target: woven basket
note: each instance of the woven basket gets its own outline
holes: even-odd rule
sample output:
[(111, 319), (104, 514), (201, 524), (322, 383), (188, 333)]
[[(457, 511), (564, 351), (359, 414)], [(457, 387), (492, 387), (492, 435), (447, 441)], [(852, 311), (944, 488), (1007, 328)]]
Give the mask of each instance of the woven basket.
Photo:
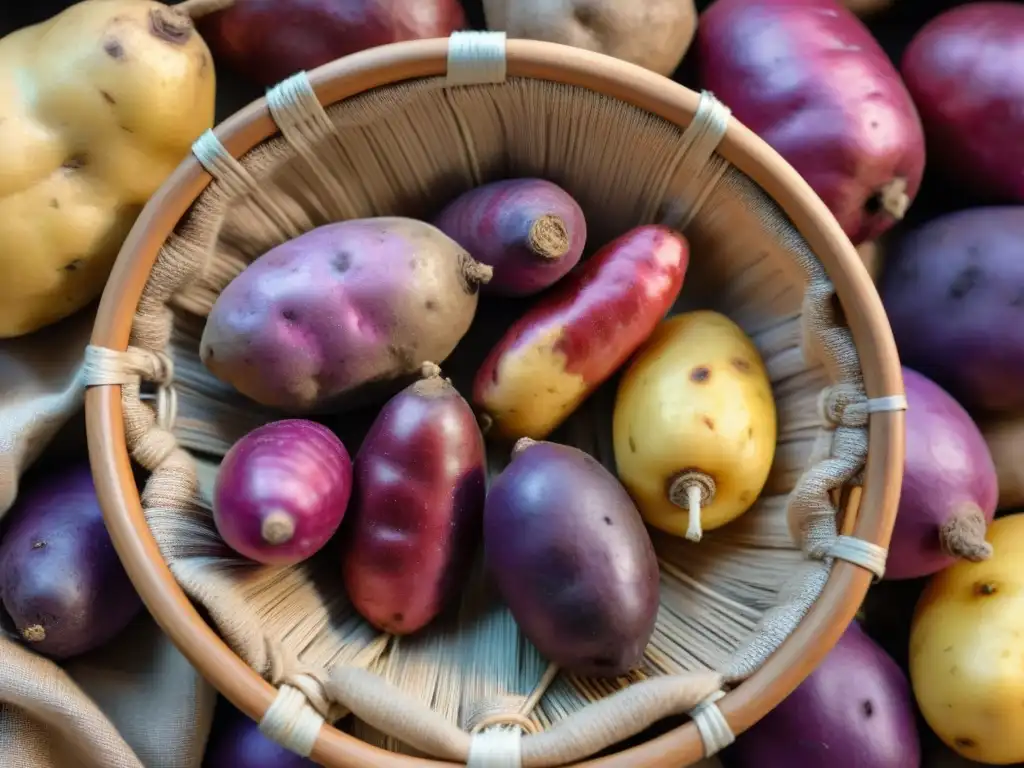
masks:
[[(145, 208), (122, 250), (102, 301), (88, 355), (88, 431), (94, 472), (114, 543), (148, 608), (200, 672), (275, 739), (327, 766), (398, 768), (446, 765), (543, 767), (576, 764), (622, 768), (677, 768), (717, 752), (777, 704), (815, 667), (851, 621), (874, 574), (881, 575), (901, 482), (904, 398), (898, 358), (880, 301), (854, 249), (822, 203), (786, 163), (715, 101), (634, 66), (586, 51), (488, 33), (460, 33), (450, 38), (379, 47), (291, 78), (208, 134)], [(484, 181), (511, 176), (546, 176), (573, 193), (587, 214), (589, 242), (598, 245), (640, 223), (660, 221), (686, 230), (694, 257), (679, 308), (709, 307), (728, 314), (753, 338), (767, 365), (777, 402), (779, 433), (775, 463), (763, 495), (746, 515), (695, 544), (652, 533), (662, 568), (661, 609), (643, 667), (619, 681), (592, 681), (558, 674), (521, 637), (506, 610), (475, 580), (467, 586), (458, 618), (401, 641), (376, 634), (347, 606), (333, 554), (282, 571), (242, 562), (218, 541), (209, 510), (209, 489), (220, 457), (246, 430), (279, 416), (258, 408), (208, 374), (197, 358), (204, 318), (220, 291), (246, 264), (271, 246), (328, 221), (384, 214), (428, 217), (454, 196)], [(553, 439), (577, 444), (611, 466), (608, 386), (590, 399)], [(617, 752), (609, 749), (659, 721), (678, 716), (668, 732)], [(140, 501), (129, 457), (151, 473)]]

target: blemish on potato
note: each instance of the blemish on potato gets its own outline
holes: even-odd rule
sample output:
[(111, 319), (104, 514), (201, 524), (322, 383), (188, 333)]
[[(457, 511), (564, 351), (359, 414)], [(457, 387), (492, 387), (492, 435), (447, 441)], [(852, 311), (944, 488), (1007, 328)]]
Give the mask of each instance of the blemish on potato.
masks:
[(60, 205), (59, 201), (55, 198), (52, 198), (49, 204), (51, 208), (55, 209), (56, 210), (60, 209)]
[(747, 439), (749, 440), (753, 438), (753, 429), (752, 427), (748, 427), (747, 432)]
[(861, 711), (863, 712), (864, 716), (869, 718), (873, 716), (874, 712), (874, 707), (873, 703), (869, 700), (864, 700), (861, 704)]
[(282, 311), (281, 315), (283, 319), (290, 322), (294, 322), (297, 318), (297, 315), (295, 311), (291, 309), (286, 309)]
[(974, 265), (967, 265), (957, 276), (950, 285), (948, 293), (949, 298), (953, 300), (959, 300), (963, 298), (972, 290), (976, 287), (982, 276), (982, 270), (978, 267)]
[(1024, 306), (1024, 287), (1020, 287), (1022, 288), (1018, 288), (1013, 298), (1010, 303), (1010, 307), (1017, 308)]
[(634, 439), (631, 434), (628, 438), (628, 442), (629, 448), (632, 453), (636, 453), (637, 447)]
[(976, 582), (973, 587), (973, 594), (977, 596), (989, 596), (995, 594), (998, 590), (997, 585), (993, 582)]
[(75, 170), (80, 169), (85, 166), (87, 162), (87, 156), (83, 153), (76, 153), (64, 161), (62, 168), (69, 170)]
[(610, 517), (606, 516), (603, 519), (606, 525), (611, 526), (613, 525), (613, 522)]
[(347, 272), (351, 265), (352, 257), (350, 252), (342, 250), (333, 256), (331, 263), (334, 272), (343, 273)]
[(710, 377), (711, 371), (707, 366), (700, 366), (692, 369), (690, 376), (690, 380), (698, 383), (707, 381)]
[(751, 369), (751, 364), (746, 360), (742, 358), (733, 358), (731, 361), (732, 366), (738, 371), (742, 373), (748, 373)]
[(106, 102), (111, 105), (115, 105), (116, 101), (110, 93), (105, 90), (100, 89), (100, 94)]
[(965, 749), (969, 749), (973, 748), (977, 745), (975, 740), (971, 738), (967, 737), (958, 737), (954, 739), (955, 745), (960, 748)]
[(432, 299), (428, 299), (425, 303), (425, 309), (428, 311), (435, 311), (438, 307), (438, 303)]
[(46, 547), (46, 542), (42, 540), (37, 540), (32, 543), (32, 549), (41, 549)]
[(701, 419), (703, 423), (709, 430), (714, 431), (715, 427), (714, 421), (707, 415), (702, 415)]
[(117, 39), (109, 39), (104, 42), (103, 47), (105, 53), (115, 60), (122, 60), (125, 55), (124, 47)]
[(63, 272), (74, 272), (78, 270), (82, 265), (84, 263), (82, 259), (78, 259), (76, 258), (62, 267)]

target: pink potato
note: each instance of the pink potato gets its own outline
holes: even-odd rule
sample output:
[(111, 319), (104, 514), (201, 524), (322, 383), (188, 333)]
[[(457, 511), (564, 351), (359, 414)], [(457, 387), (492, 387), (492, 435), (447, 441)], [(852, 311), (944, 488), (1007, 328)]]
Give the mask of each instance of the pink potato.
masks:
[(935, 17), (918, 32), (904, 53), (900, 70), (920, 113), (928, 140), (929, 156), (949, 177), (989, 201), (1024, 202), (1024, 5), (1018, 2), (976, 2), (950, 10)]
[(257, 403), (293, 413), (341, 411), (364, 403), (368, 397), (391, 393), (417, 374), (424, 360), (445, 360), (469, 328), (477, 309), (479, 286), (490, 279), (491, 268), (475, 261), (464, 249), (432, 225), (409, 218), (383, 217), (348, 221), (322, 226), (276, 247), (254, 261), (225, 288), (210, 311), (200, 345), (200, 358), (214, 375)]

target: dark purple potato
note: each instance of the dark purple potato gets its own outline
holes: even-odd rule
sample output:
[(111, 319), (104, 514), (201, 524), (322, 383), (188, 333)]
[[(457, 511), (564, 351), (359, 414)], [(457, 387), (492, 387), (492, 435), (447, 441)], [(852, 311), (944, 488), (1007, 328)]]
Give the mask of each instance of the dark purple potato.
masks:
[(515, 446), (512, 462), (495, 481), (488, 494), (484, 519), (484, 542), (487, 565), (522, 632), (547, 659), (576, 674), (605, 677), (621, 675), (639, 664), (654, 629), (659, 602), (659, 570), (653, 546), (636, 507), (616, 478), (591, 456), (573, 447), (523, 438)]
[(919, 768), (921, 761), (914, 706), (908, 681), (896, 663), (864, 633), (854, 621), (821, 664), (788, 698), (745, 733), (721, 755), (727, 768)]
[(63, 472), (35, 479), (35, 483), (26, 488), (8, 515), (10, 523), (0, 542), (0, 601), (3, 607), (3, 623), (31, 649), (54, 659), (66, 659), (101, 647), (121, 632), (139, 614), (142, 605), (116, 553), (104, 523), (88, 464), (78, 464)]
[(586, 223), (580, 206), (566, 191), (548, 181), (534, 177), (493, 182), (468, 191), (449, 204), (440, 214), (434, 225), (468, 251), (475, 260), (494, 268), (492, 280), (481, 286), (481, 292), (511, 296), (525, 296), (537, 293), (559, 280), (579, 262), (586, 242)]
[(985, 539), (987, 527), (994, 517), (998, 496), (997, 471), (982, 434), (963, 408), (939, 386), (914, 371), (904, 368), (903, 373), (909, 408), (906, 415), (906, 457), (901, 497), (889, 550), (886, 579), (907, 579), (930, 575), (950, 565), (959, 558), (975, 561), (987, 559), (993, 551)]
[(252, 431), (232, 446), (222, 461), (214, 489), (213, 512), (215, 525), (224, 542), (241, 555), (257, 562), (274, 565), (292, 565), (309, 558), (323, 547), (337, 530), (344, 516), (351, 492), (352, 468), (348, 452), (339, 438), (321, 424), (303, 419), (289, 419), (269, 423)]
[(903, 363), (939, 384), (973, 414), (982, 411), (1018, 411), (1024, 409), (1024, 227), (1024, 206), (971, 208), (937, 218), (908, 234), (887, 256), (887, 267), (880, 290)]
[(388, 401), (378, 415), (357, 454), (354, 465), (355, 485), (352, 507), (344, 531), (343, 575), (346, 589), (353, 606), (371, 625), (391, 634), (408, 634), (423, 628), (441, 612), (459, 592), (478, 544), (486, 487), (485, 444), (472, 409), (434, 364), (425, 364), (424, 376)]
[(929, 161), (941, 166), (952, 183), (961, 183), (988, 200), (1024, 202), (1024, 13), (1024, 4), (1017, 2), (971, 2), (937, 15), (917, 33), (903, 55), (901, 71), (920, 113), (928, 140)]
[(314, 768), (315, 763), (286, 749), (264, 735), (256, 722), (236, 710), (216, 724), (210, 738), (203, 761), (203, 768)]

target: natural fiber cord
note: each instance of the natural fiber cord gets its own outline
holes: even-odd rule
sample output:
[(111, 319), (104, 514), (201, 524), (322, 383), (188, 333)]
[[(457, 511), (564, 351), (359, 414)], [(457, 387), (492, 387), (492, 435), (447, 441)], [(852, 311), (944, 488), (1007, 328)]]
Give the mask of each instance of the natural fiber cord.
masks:
[[(303, 74), (268, 92), (268, 105), (283, 134), (235, 160), (209, 132), (195, 146), (196, 157), (215, 178), (160, 251), (137, 312), (128, 353), (89, 350), (90, 384), (121, 384), (128, 445), (134, 459), (152, 472), (143, 495), (145, 514), (163, 556), (185, 591), (204, 608), (230, 647), (282, 692), (262, 723), (265, 734), (307, 755), (320, 722), (352, 713), (351, 732), (373, 745), (487, 768), (559, 766), (581, 760), (671, 715), (692, 713), (710, 755), (734, 738), (716, 703), (726, 683), (738, 683), (761, 665), (798, 624), (821, 592), (835, 556), (879, 572), (885, 553), (838, 535), (836, 497), (860, 472), (867, 453), (867, 419), (880, 403), (866, 400), (856, 349), (835, 308), (833, 285), (801, 236), (767, 195), (713, 151), (728, 126), (728, 111), (707, 93), (689, 130), (583, 88), (505, 76), (503, 36), (453, 37), (447, 77), (411, 81), (369, 92), (323, 111)], [(329, 221), (386, 214), (428, 217), (453, 196), (483, 181), (514, 175), (552, 178), (575, 196), (587, 215), (590, 243), (599, 244), (642, 222), (669, 221), (685, 227), (694, 254), (679, 310), (706, 307), (727, 313), (750, 335), (766, 362), (776, 398), (779, 430), (775, 463), (761, 500), (739, 520), (695, 543), (653, 533), (662, 573), (658, 622), (641, 667), (620, 680), (594, 680), (556, 673), (520, 635), (511, 616), (479, 575), (470, 581), (456, 614), (414, 637), (379, 636), (348, 604), (330, 555), (282, 570), (241, 561), (217, 537), (210, 514), (210, 492), (220, 457), (243, 433), (281, 415), (257, 407), (211, 376), (198, 360), (198, 343), (206, 316), (221, 289), (251, 261), (278, 243)], [(577, 445), (612, 467), (610, 420), (613, 384), (592, 396), (552, 439)], [(445, 373), (459, 384), (472, 375), (471, 362), (445, 361)], [(357, 420), (341, 416), (332, 426), (346, 439), (359, 440)], [(508, 457), (490, 455), (491, 473), (499, 471)], [(150, 382), (165, 396), (147, 395)]]

